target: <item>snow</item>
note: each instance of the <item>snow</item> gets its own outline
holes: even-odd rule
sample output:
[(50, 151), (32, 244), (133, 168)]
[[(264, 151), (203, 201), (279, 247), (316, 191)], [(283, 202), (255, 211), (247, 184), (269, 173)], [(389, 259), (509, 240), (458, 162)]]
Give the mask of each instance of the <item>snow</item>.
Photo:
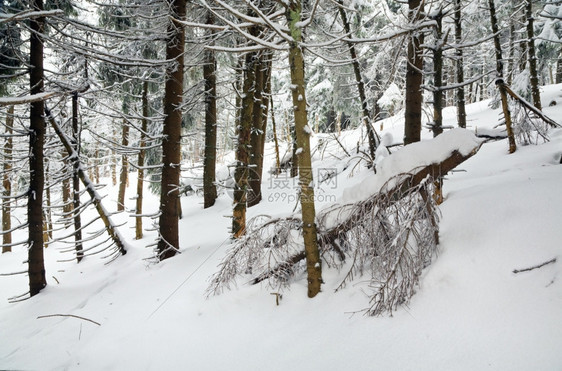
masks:
[[(441, 212), (439, 256), (423, 273), (420, 287), (408, 306), (399, 308), (392, 317), (364, 317), (361, 311), (367, 306), (366, 287), (360, 278), (339, 292), (333, 292), (346, 274), (323, 264), (323, 290), (315, 299), (307, 299), (306, 278), (296, 281), (277, 304), (274, 288), (242, 284), (234, 290), (205, 300), (204, 293), (209, 281), (229, 246), (228, 232), (232, 203), (225, 192), (211, 209), (202, 209), (200, 196), (182, 197), (181, 254), (156, 265), (147, 262), (156, 233), (149, 230), (141, 241), (134, 240), (134, 231), (126, 226), (120, 229), (129, 246), (128, 253), (109, 264), (93, 255), (79, 264), (58, 262), (62, 257), (55, 243), (45, 250), (48, 287), (30, 300), (12, 304), (0, 299), (0, 369), (81, 370), (304, 370), (555, 370), (562, 369), (562, 322), (559, 317), (562, 306), (562, 229), (559, 225), (562, 196), (559, 191), (562, 180), (562, 130), (551, 130), (551, 143), (521, 147), (513, 154), (508, 154), (506, 140), (488, 143), (446, 178)], [(416, 164), (418, 151), (430, 152), (432, 159), (440, 159), (453, 145), (465, 152), (480, 142), (468, 130), (449, 130), (436, 139), (405, 147), (380, 161), (377, 172), (385, 174)], [(317, 151), (313, 166), (338, 172), (336, 188), (318, 184), (315, 189), (340, 197), (374, 176), (369, 168), (351, 166)], [(486, 100), (466, 107), (470, 128), (490, 129), (496, 125), (499, 110), (490, 109)], [(267, 196), (280, 190), (264, 184), (264, 202), (248, 210), (248, 214), (288, 215), (295, 203), (267, 201)], [(557, 101), (557, 106), (545, 108), (545, 113), (560, 123), (562, 119), (562, 85), (541, 87), (543, 102)], [(5, 299), (28, 290), (25, 275), (0, 276), (0, 298)], [(27, 254), (24, 245), (0, 256), (0, 273), (21, 271)], [(385, 119), (383, 136), (401, 138), (403, 117)], [(341, 133), (340, 142), (352, 149), (360, 135), (360, 130)], [(145, 213), (156, 213), (159, 199), (146, 190)], [(516, 274), (512, 270), (536, 265), (554, 258), (558, 261), (538, 269)], [(455, 108), (444, 109), (444, 125), (454, 125)], [(112, 210), (116, 189), (108, 185), (105, 206)], [(102, 326), (71, 317), (36, 317), (53, 314), (70, 314), (94, 320)], [(274, 161), (271, 143), (266, 144), (266, 167)], [(26, 239), (21, 230), (14, 237), (14, 242)], [(130, 219), (127, 215), (117, 214), (117, 223)], [(310, 140), (314, 146), (323, 136), (319, 134)], [(265, 182), (280, 180), (272, 175)], [(330, 150), (340, 147), (332, 142)]]

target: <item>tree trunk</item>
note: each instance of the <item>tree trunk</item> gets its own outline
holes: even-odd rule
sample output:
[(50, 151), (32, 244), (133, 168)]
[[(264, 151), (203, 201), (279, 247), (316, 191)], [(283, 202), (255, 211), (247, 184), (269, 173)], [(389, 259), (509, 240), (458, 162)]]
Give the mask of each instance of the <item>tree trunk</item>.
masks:
[[(43, 243), (43, 200), (44, 178), (44, 153), (45, 125), (43, 113), (44, 109), (44, 102), (40, 100), (31, 103), (29, 132), (30, 140), (30, 151), (29, 162), (30, 176), (27, 207), (29, 240), (28, 255), (28, 268), (30, 296), (38, 294), (46, 285)], [(43, 92), (44, 84), (43, 51), (44, 17), (30, 19), (29, 24), (31, 32), (30, 37), (30, 94), (39, 94)], [(42, 0), (32, 0), (33, 11), (43, 11), (43, 5)]]
[(271, 60), (272, 54), (263, 52), (259, 56), (255, 68), (255, 73), (256, 79), (254, 93), (254, 100), (255, 102), (253, 112), (253, 128), (251, 132), (251, 150), (249, 176), (249, 185), (251, 189), (251, 197), (248, 198), (248, 207), (254, 206), (260, 202), (262, 198), (261, 189), (261, 184), (263, 172), (263, 164), (269, 100), (271, 85), (270, 87)]
[(277, 131), (275, 118), (275, 114), (274, 110), (273, 101), (272, 97), (270, 97), (271, 115), (272, 127), (274, 142), (275, 149), (276, 163), (276, 169), (275, 174), (279, 174), (281, 170), (280, 159), (279, 147)]
[(161, 260), (174, 256), (179, 248), (179, 232), (178, 228), (179, 216), (178, 204), (180, 180), (181, 132), (182, 114), (180, 110), (183, 94), (184, 50), (185, 37), (183, 25), (175, 20), (181, 21), (185, 19), (186, 9), (186, 0), (171, 0), (171, 18), (168, 28), (168, 38), (166, 48), (166, 60), (174, 62), (167, 66), (164, 103), (164, 113), (165, 117), (163, 126), (162, 157), (163, 168), (162, 169), (160, 207), (159, 230), (160, 235), (157, 250)]
[(289, 26), (290, 34), (293, 40), (289, 45), (289, 56), (292, 90), (292, 100), (294, 108), (295, 126), (297, 145), (300, 151), (298, 156), (299, 164), (299, 176), (300, 198), (303, 226), (303, 236), (305, 249), (308, 283), (308, 297), (313, 298), (321, 291), (322, 277), (321, 262), (318, 245), (314, 197), (313, 170), (311, 164), (310, 136), (311, 130), (308, 125), (306, 107), (304, 67), (304, 60), (300, 44), (302, 40), (302, 30), (297, 24), (301, 22), (302, 6), (300, 0), (293, 0), (288, 5), (288, 9), (286, 14)]
[[(233, 238), (238, 238), (245, 234), (247, 201), (249, 162), (250, 148), (250, 134), (253, 120), (254, 98), (255, 72), (255, 53), (247, 53), (245, 58), (244, 71), (244, 80), (242, 94), (240, 121), (238, 127), (238, 140), (236, 152), (236, 165), (234, 177), (235, 181), (233, 196), (233, 208), (232, 231)], [(250, 32), (256, 34), (255, 26)]]
[[(373, 163), (375, 160), (375, 152), (380, 140), (372, 124), (372, 117), (366, 96), (364, 83), (360, 68), (359, 62), (355, 48), (355, 45), (349, 40), (347, 44), (351, 59), (355, 77), (361, 105), (362, 113), (362, 120), (366, 128), (369, 144), (369, 150)], [(338, 0), (339, 7), (338, 8), (340, 17), (343, 23), (345, 33), (351, 37), (352, 37), (350, 25), (343, 4), (343, 0)]]
[(559, 54), (558, 59), (556, 62), (556, 83), (558, 84), (562, 83), (562, 47), (560, 47), (560, 56)]
[[(421, 140), (421, 134), (422, 103), (423, 99), (421, 86), (423, 78), (422, 72), (423, 68), (423, 58), (420, 46), (423, 42), (423, 33), (417, 31), (413, 31), (408, 44), (408, 60), (406, 74), (405, 123), (404, 144), (406, 145)], [(421, 19), (423, 11), (423, 5), (421, 0), (408, 0), (409, 9), (408, 16), (411, 23), (414, 24)]]
[(443, 13), (441, 7), (434, 17), (437, 25), (434, 29), (434, 33), (436, 45), (433, 51), (434, 77), (433, 104), (433, 123), (432, 128), (433, 136), (435, 137), (443, 132), (443, 118), (442, 114), (443, 108), (443, 92), (442, 88), (443, 84), (443, 50), (441, 45), (446, 41), (443, 40), (442, 25)]
[(96, 143), (96, 146), (94, 154), (94, 182), (95, 180), (96, 184), (99, 184), (100, 180), (99, 181), (100, 176), (99, 165), (99, 148)]
[[(128, 178), (128, 159), (126, 154), (121, 155), (121, 168), (119, 184), (118, 196), (117, 207), (117, 211), (122, 211), (126, 208), (124, 206), (125, 200), (125, 196)], [(128, 147), (129, 126), (126, 120), (123, 118), (122, 131), (122, 147)]]
[[(205, 82), (205, 142), (204, 165), (203, 183), (204, 203), (204, 209), (213, 206), (217, 197), (217, 191), (215, 183), (216, 171), (217, 132), (216, 79), (216, 65), (215, 54), (213, 50), (206, 49), (204, 52), (203, 77)], [(207, 19), (207, 24), (214, 24), (214, 17), (211, 12), (208, 12)], [(209, 36), (212, 39), (215, 33), (212, 29)]]
[[(458, 126), (462, 128), (466, 128), (466, 116), (465, 97), (464, 86), (460, 86), (456, 91), (456, 98), (457, 114)], [(455, 41), (458, 46), (462, 43), (462, 30), (461, 7), (461, 0), (455, 0), (454, 18), (455, 30)], [(456, 51), (456, 80), (457, 84), (462, 85), (464, 80), (463, 49), (459, 48)]]
[(148, 128), (148, 117), (149, 113), (148, 100), (148, 81), (143, 81), (142, 104), (142, 113), (141, 128), (139, 144), (140, 149), (138, 154), (137, 161), (138, 170), (137, 171), (137, 193), (136, 197), (135, 238), (138, 240), (143, 238), (142, 216), (143, 208), (143, 197), (144, 175), (144, 167), (146, 151), (143, 147), (146, 147), (146, 135)]
[(496, 62), (496, 71), (497, 75), (496, 80), (496, 84), (499, 90), (502, 103), (502, 107), (509, 144), (509, 153), (512, 153), (516, 151), (516, 144), (512, 128), (511, 115), (508, 104), (506, 91), (503, 79), (503, 65), (502, 52), (500, 40), (499, 31), (495, 9), (494, 0), (488, 0), (491, 21), (492, 31), (494, 35), (494, 39)]
[[(75, 232), (74, 231), (75, 243), (75, 247), (77, 260), (78, 264), (83, 258), (82, 231), (80, 211), (80, 181), (78, 171), (79, 161), (73, 161), (73, 174), (72, 178), (73, 190), (73, 210), (74, 216), (73, 216)], [(74, 147), (74, 153), (78, 158), (80, 155), (80, 137), (78, 121), (78, 93), (73, 91), (72, 98), (72, 127)]]
[(532, 0), (526, 0), (527, 32), (528, 57), (529, 65), (530, 79), (532, 98), (534, 106), (541, 111), (542, 109), (538, 79), (537, 64), (537, 60), (535, 51), (534, 34), (534, 22), (532, 11)]
[(11, 178), (10, 178), (12, 167), (12, 156), (13, 140), (11, 136), (13, 132), (14, 116), (14, 106), (9, 106), (7, 114), (5, 131), (6, 137), (4, 148), (3, 177), (3, 190), (2, 211), (2, 220), (3, 240), (2, 253), (11, 252), (12, 235), (11, 231), (11, 214), (10, 201), (9, 197), (11, 196)]

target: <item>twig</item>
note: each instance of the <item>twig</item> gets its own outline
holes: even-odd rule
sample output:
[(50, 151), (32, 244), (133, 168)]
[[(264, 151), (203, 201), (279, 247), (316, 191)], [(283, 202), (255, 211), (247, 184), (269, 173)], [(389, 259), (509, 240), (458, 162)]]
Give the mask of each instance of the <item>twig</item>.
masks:
[(528, 268), (519, 269), (515, 269), (514, 268), (513, 273), (517, 274), (518, 273), (532, 270), (537, 269), (549, 264), (554, 263), (558, 260), (555, 258), (554, 258), (550, 260), (545, 262)]
[(75, 315), (69, 314), (51, 314), (53, 315), (48, 315), (38, 316), (37, 319), (52, 317), (71, 317), (79, 319), (90, 322), (99, 326), (101, 326), (101, 324), (97, 322), (87, 318)]

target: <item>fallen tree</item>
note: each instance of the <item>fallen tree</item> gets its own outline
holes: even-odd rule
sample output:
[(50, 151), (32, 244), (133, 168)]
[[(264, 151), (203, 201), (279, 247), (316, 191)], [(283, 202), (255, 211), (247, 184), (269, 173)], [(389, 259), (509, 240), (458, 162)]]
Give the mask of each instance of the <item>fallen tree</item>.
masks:
[[(384, 159), (376, 173), (355, 188), (348, 191), (356, 197), (348, 202), (336, 205), (318, 214), (318, 235), (322, 256), (328, 267), (349, 265), (348, 272), (338, 289), (358, 275), (362, 275), (368, 270), (371, 274), (370, 285), (372, 292), (370, 305), (366, 312), (372, 316), (395, 310), (397, 306), (408, 301), (413, 294), (423, 268), (430, 264), (438, 243), (438, 224), (439, 216), (436, 201), (432, 196), (440, 179), (453, 169), (476, 153), (483, 142), (466, 130), (459, 129), (445, 133), (430, 141), (410, 145)], [(269, 285), (280, 288), (289, 284), (292, 277), (303, 271), (305, 255), (300, 236), (302, 225), (301, 219), (293, 217), (274, 219), (264, 216), (253, 219), (246, 236), (234, 245), (211, 280), (207, 295), (217, 294), (236, 283), (236, 278), (244, 274), (252, 276), (249, 283), (254, 284), (267, 280)]]
[(105, 251), (113, 247), (108, 256), (113, 260), (120, 254), (125, 255), (127, 251), (122, 238), (119, 233), (115, 224), (111, 219), (109, 214), (101, 202), (102, 198), (95, 189), (94, 183), (90, 180), (80, 162), (79, 156), (74, 149), (70, 140), (62, 131), (49, 110), (45, 107), (45, 115), (57, 135), (61, 141), (65, 149), (69, 155), (69, 159), (78, 173), (80, 179), (84, 185), (100, 218), (103, 222), (106, 230), (112, 240), (112, 244), (98, 252)]

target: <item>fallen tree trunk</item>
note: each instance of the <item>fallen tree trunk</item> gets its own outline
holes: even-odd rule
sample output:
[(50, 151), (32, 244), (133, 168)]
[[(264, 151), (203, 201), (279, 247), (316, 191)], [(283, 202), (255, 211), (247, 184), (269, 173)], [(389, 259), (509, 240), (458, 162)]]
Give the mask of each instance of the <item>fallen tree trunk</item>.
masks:
[(101, 202), (102, 197), (96, 191), (93, 183), (88, 177), (80, 163), (80, 160), (70, 141), (62, 131), (49, 111), (46, 107), (45, 112), (47, 118), (69, 155), (69, 159), (75, 163), (77, 168), (79, 177), (91, 198), (98, 213), (103, 222), (108, 233), (117, 248), (117, 251), (123, 255), (127, 252), (122, 238), (117, 230), (115, 225), (110, 218), (109, 214), (105, 209)]
[[(474, 141), (471, 149), (453, 149), (447, 157), (441, 161), (432, 163), (428, 165), (417, 167), (409, 171), (398, 174), (400, 180), (396, 184), (392, 185), (384, 192), (387, 197), (397, 199), (401, 197), (401, 195), (408, 194), (407, 190), (416, 187), (428, 177), (435, 180), (441, 179), (450, 171), (471, 157), (476, 154), (483, 142)], [(349, 215), (332, 227), (323, 230), (322, 225), (326, 223), (319, 223), (318, 240), (321, 246), (321, 251), (335, 250), (340, 259), (345, 258), (340, 245), (341, 240), (345, 239), (345, 235), (356, 226), (361, 223), (364, 215), (361, 213), (350, 212)], [(278, 277), (305, 258), (304, 251), (301, 251), (292, 255), (269, 270), (262, 273), (249, 282), (252, 284), (256, 284), (272, 277)], [(319, 219), (325, 218), (329, 213), (341, 213), (347, 207), (351, 208), (356, 206), (362, 209), (372, 209), (380, 198), (372, 197), (368, 199), (358, 203), (343, 205), (335, 209), (331, 209), (326, 212), (319, 215)], [(384, 185), (388, 185), (387, 181)]]

